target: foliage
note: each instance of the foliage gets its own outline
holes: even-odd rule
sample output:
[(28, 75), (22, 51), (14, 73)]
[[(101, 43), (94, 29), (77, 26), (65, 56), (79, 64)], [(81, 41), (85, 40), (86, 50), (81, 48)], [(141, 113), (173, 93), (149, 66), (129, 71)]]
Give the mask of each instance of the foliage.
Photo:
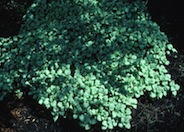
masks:
[(91, 125), (95, 125), (98, 121), (102, 123), (102, 129), (112, 129), (115, 127), (121, 127), (130, 128), (131, 110), (137, 107), (137, 99), (147, 91), (151, 98), (161, 98), (167, 95), (167, 91), (171, 90), (174, 96), (179, 88), (171, 78), (165, 66), (169, 64), (166, 55), (176, 51), (168, 41), (167, 36), (162, 32), (157, 24), (151, 21), (150, 17), (146, 10), (144, 2), (138, 0), (131, 2), (127, 0), (64, 0), (54, 0), (50, 2), (43, 0), (35, 0), (23, 18), (25, 22), (20, 31), (19, 35), (9, 38), (1, 38), (0, 45), (1, 49), (0, 64), (0, 83), (1, 101), (6, 94), (15, 90), (21, 87), (30, 89), (29, 94), (33, 96), (41, 104), (45, 105), (51, 112), (55, 121), (61, 116), (66, 117), (72, 117), (79, 120), (81, 126), (85, 127), (85, 129), (90, 129)]

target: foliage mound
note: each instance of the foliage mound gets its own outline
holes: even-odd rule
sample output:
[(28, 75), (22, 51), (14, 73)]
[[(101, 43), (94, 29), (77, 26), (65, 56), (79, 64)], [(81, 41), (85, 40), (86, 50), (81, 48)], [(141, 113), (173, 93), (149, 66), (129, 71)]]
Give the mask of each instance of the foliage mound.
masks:
[(33, 96), (41, 104), (45, 105), (51, 112), (55, 121), (57, 120), (59, 116), (66, 117), (70, 117), (79, 120), (81, 126), (87, 129), (99, 122), (102, 124), (102, 129), (112, 129), (115, 127), (121, 127), (130, 128), (131, 114), (131, 110), (137, 106), (137, 99), (146, 92), (149, 92), (151, 98), (161, 98), (166, 95), (169, 90), (175, 95), (179, 87), (171, 78), (165, 66), (170, 63), (165, 56), (176, 51), (168, 41), (167, 36), (162, 32), (157, 24), (151, 21), (150, 17), (146, 10), (144, 2), (137, 0), (136, 1), (122, 0), (53, 0), (49, 2), (45, 0), (35, 0), (23, 18), (24, 22), (18, 35), (13, 37), (5, 38), (1, 38), (0, 43), (0, 85), (1, 101), (7, 93), (11, 93), (17, 89), (30, 89), (29, 94)]

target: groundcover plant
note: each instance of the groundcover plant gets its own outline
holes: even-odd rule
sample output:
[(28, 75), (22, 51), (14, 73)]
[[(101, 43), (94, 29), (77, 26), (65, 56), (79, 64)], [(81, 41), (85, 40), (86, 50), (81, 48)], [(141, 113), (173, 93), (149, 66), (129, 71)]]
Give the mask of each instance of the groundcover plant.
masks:
[(103, 130), (108, 129), (112, 129), (116, 127), (131, 128), (131, 110), (137, 108), (137, 99), (146, 92), (150, 93), (150, 98), (161, 98), (167, 95), (167, 91), (171, 91), (173, 95), (176, 95), (180, 85), (175, 84), (165, 67), (169, 62), (166, 57), (172, 53), (177, 52), (169, 42), (167, 36), (162, 32), (157, 24), (151, 21), (150, 17), (146, 10), (146, 4), (142, 1), (136, 0), (132, 1), (128, 0), (56, 0), (49, 1), (43, 0), (35, 0), (23, 18), (24, 23), (21, 28), (19, 35), (7, 38), (0, 38), (0, 100), (3, 100), (7, 93), (11, 93), (17, 90), (29, 89), (29, 94), (33, 96), (39, 103), (46, 106), (51, 112), (55, 121), (57, 120), (59, 116), (71, 118), (78, 120), (80, 125), (87, 130), (93, 125), (100, 123)]

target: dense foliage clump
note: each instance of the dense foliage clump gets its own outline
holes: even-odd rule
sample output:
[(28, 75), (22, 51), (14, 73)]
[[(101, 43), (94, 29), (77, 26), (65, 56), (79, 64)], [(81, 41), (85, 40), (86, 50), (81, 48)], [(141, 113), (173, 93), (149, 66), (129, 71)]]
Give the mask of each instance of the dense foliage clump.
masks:
[(172, 79), (165, 67), (169, 62), (165, 56), (176, 51), (168, 41), (167, 36), (161, 31), (156, 23), (152, 22), (150, 17), (146, 10), (144, 2), (137, 0), (131, 2), (127, 0), (64, 0), (53, 0), (49, 2), (44, 0), (35, 0), (23, 18), (24, 22), (20, 31), (19, 35), (9, 38), (1, 38), (0, 45), (1, 49), (0, 54), (0, 85), (1, 101), (6, 94), (14, 91), (18, 88), (27, 88), (30, 90), (29, 94), (33, 96), (39, 103), (44, 105), (51, 110), (54, 120), (57, 120), (59, 116), (68, 117), (72, 117), (79, 120), (81, 126), (87, 129), (99, 122), (102, 124), (102, 129), (112, 129), (115, 127), (121, 127), (130, 128), (131, 113), (131, 109), (137, 107), (137, 99), (147, 91), (152, 98), (161, 98), (167, 95), (167, 91), (171, 90), (174, 96), (179, 88)]

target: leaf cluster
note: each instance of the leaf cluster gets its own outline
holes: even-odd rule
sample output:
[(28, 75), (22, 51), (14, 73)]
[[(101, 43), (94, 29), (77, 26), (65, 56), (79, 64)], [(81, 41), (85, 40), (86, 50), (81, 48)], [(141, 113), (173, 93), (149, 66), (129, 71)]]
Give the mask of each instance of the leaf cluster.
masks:
[[(18, 87), (30, 88), (29, 94), (33, 96), (41, 104), (45, 105), (51, 112), (55, 121), (61, 116), (66, 117), (72, 117), (80, 121), (80, 125), (88, 129), (97, 122), (101, 122), (103, 130), (118, 127), (130, 128), (131, 114), (131, 110), (137, 108), (137, 99), (147, 91), (150, 93), (150, 97), (155, 98), (161, 98), (166, 95), (170, 89), (175, 96), (179, 87), (171, 78), (165, 66), (170, 64), (166, 56), (176, 51), (168, 41), (167, 36), (162, 32), (157, 24), (151, 21), (150, 17), (146, 10), (144, 2), (137, 0), (133, 2), (126, 0), (65, 0), (55, 0), (48, 2), (44, 0), (35, 0), (23, 18), (25, 22), (22, 26), (19, 35), (12, 38), (2, 38), (0, 41), (1, 52), (0, 61), (0, 83), (1, 101), (7, 93), (14, 91)], [(69, 110), (71, 114), (67, 115)]]

